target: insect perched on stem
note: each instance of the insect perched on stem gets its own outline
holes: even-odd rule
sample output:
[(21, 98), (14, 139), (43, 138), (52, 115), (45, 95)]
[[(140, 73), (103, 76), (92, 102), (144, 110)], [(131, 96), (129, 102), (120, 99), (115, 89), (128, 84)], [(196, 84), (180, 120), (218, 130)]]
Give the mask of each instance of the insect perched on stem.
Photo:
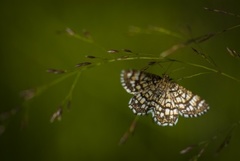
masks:
[(127, 92), (134, 95), (129, 102), (129, 107), (133, 112), (134, 114), (141, 115), (145, 115), (151, 113), (154, 120), (158, 125), (163, 126), (171, 126), (176, 125), (179, 115), (186, 117), (197, 117), (205, 113), (209, 109), (209, 105), (202, 99), (197, 95), (195, 95), (190, 91), (179, 85), (171, 80), (168, 75), (163, 75), (163, 77), (149, 73), (137, 70), (123, 70), (121, 74), (121, 81), (122, 85)]

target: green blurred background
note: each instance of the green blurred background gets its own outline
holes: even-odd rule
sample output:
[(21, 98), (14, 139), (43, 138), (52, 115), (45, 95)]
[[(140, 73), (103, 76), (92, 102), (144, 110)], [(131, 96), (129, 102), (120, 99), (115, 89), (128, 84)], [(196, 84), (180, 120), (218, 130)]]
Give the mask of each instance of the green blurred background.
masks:
[[(153, 123), (151, 117), (140, 117), (134, 135), (122, 146), (118, 145), (119, 140), (135, 118), (128, 106), (128, 102), (131, 96), (125, 92), (120, 83), (120, 70), (131, 68), (139, 69), (145, 66), (149, 61), (138, 60), (136, 61), (125, 61), (108, 64), (89, 69), (83, 72), (74, 91), (71, 109), (64, 111), (62, 121), (51, 123), (49, 120), (68, 92), (74, 78), (73, 76), (57, 84), (29, 102), (18, 113), (1, 124), (6, 128), (4, 133), (0, 135), (0, 161), (21, 160), (26, 161), (77, 160), (188, 160), (201, 150), (201, 146), (184, 155), (178, 154), (181, 150), (188, 146), (211, 138), (217, 134), (219, 138), (210, 143), (201, 159), (206, 160), (234, 160), (240, 156), (239, 151), (240, 143), (239, 139), (240, 129), (236, 129), (228, 147), (222, 150), (216, 157), (215, 153), (227, 134), (227, 128), (239, 120), (239, 93), (240, 87), (238, 82), (217, 74), (204, 75), (182, 80), (180, 84), (203, 97), (211, 105), (211, 110), (204, 116), (197, 118), (187, 119), (180, 117), (177, 126), (171, 127), (160, 127)], [(212, 32), (217, 32), (240, 23), (239, 18), (221, 14), (205, 11), (203, 7), (222, 9), (231, 12), (240, 14), (238, 2), (233, 0), (193, 1), (188, 0), (174, 1), (156, 1), (152, 0), (132, 1), (125, 0), (121, 1), (51, 0), (32, 1), (0, 0), (0, 17), (1, 21), (0, 30), (0, 66), (2, 75), (0, 80), (1, 112), (7, 111), (22, 104), (19, 94), (22, 90), (46, 84), (62, 76), (46, 73), (47, 68), (68, 69), (80, 62), (86, 61), (85, 55), (92, 55), (100, 57), (110, 57), (112, 56), (93, 45), (68, 36), (60, 32), (69, 27), (79, 34), (85, 29), (90, 32), (96, 42), (106, 49), (121, 49), (126, 48), (136, 52), (157, 55), (175, 44), (197, 36)], [(239, 51), (240, 29), (235, 29), (220, 35), (201, 44), (193, 46), (210, 55), (221, 70), (239, 79), (239, 61), (228, 54), (225, 47), (229, 47)], [(128, 30), (130, 26), (135, 26), (145, 29), (150, 25), (164, 28), (182, 35), (182, 39), (158, 32), (129, 35)], [(209, 66), (207, 62), (192, 51), (191, 47), (187, 47), (176, 52), (171, 58), (187, 61)], [(172, 73), (171, 76), (176, 79), (204, 71), (187, 65), (183, 70)], [(171, 73), (168, 65), (152, 67), (149, 71), (160, 75), (167, 71)], [(28, 119), (28, 123), (22, 121)]]

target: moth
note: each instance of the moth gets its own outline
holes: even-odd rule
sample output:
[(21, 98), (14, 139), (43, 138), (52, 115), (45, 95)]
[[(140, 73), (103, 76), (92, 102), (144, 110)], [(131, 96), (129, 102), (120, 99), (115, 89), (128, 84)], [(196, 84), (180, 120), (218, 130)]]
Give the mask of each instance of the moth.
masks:
[(179, 85), (172, 80), (168, 75), (164, 75), (161, 77), (157, 75), (142, 71), (138, 70), (122, 70), (121, 75), (121, 83), (124, 89), (129, 93), (133, 95), (129, 102), (129, 108), (137, 115), (145, 115), (151, 112), (154, 122), (161, 126), (172, 126), (177, 124), (179, 115), (187, 118), (190, 117), (196, 117), (200, 116), (208, 111), (210, 107), (209, 106), (204, 99), (201, 99), (200, 96), (194, 94), (190, 91)]

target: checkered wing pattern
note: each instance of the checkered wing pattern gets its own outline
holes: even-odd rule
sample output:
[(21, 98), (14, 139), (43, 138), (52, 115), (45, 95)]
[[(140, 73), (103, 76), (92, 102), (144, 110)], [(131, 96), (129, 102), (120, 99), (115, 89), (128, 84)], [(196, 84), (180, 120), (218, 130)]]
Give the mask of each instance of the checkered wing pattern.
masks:
[(145, 115), (149, 112), (150, 106), (149, 107), (149, 102), (145, 96), (141, 93), (139, 93), (137, 94), (130, 99), (129, 104), (129, 108), (132, 109), (133, 113), (139, 115)]
[(148, 89), (152, 86), (155, 86), (156, 84), (161, 78), (160, 76), (154, 75), (150, 73), (142, 72), (134, 70), (123, 70), (121, 74), (121, 81), (122, 85), (128, 93), (133, 94), (141, 93), (142, 92)]
[(167, 75), (163, 75), (163, 77), (149, 73), (141, 71), (135, 70), (123, 70), (121, 74), (121, 81), (123, 86), (127, 92), (134, 95), (129, 102), (129, 106), (135, 114), (140, 115), (145, 115), (148, 113), (152, 113), (153, 120), (160, 126), (172, 126), (176, 124), (178, 120), (179, 115), (186, 117), (196, 117), (201, 115), (206, 112), (209, 108), (208, 104), (202, 99), (197, 95), (195, 95), (190, 91), (179, 85), (171, 81), (171, 80)]
[(171, 90), (170, 95), (171, 97), (175, 103), (175, 106), (178, 108), (179, 112), (180, 115), (186, 117), (196, 117), (200, 116), (206, 112), (209, 108), (208, 104), (204, 100), (199, 97), (201, 96), (195, 95), (190, 91), (181, 86), (178, 85), (174, 83), (173, 85), (176, 86)]

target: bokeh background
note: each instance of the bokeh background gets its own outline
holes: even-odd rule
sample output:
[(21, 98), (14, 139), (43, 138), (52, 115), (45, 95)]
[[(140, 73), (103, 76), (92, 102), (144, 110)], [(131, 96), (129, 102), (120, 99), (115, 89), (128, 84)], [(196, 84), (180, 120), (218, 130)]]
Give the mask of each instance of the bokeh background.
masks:
[[(107, 50), (112, 49), (130, 49), (135, 52), (156, 55), (176, 44), (197, 36), (212, 32), (217, 32), (240, 23), (240, 19), (232, 16), (205, 11), (203, 7), (220, 9), (240, 14), (238, 2), (226, 0), (198, 1), (183, 0), (179, 1), (156, 1), (152, 0), (130, 1), (125, 0), (121, 1), (51, 0), (21, 0), (1, 0), (0, 5), (0, 65), (1, 71), (0, 88), (0, 96), (1, 100), (0, 113), (19, 107), (20, 111), (6, 120), (1, 122), (0, 149), (0, 161), (16, 160), (29, 161), (71, 160), (69, 161), (91, 160), (188, 160), (198, 153), (203, 147), (199, 145), (186, 155), (181, 155), (180, 151), (189, 146), (214, 138), (206, 148), (200, 160), (234, 160), (239, 157), (240, 137), (239, 126), (233, 131), (229, 145), (216, 155), (217, 150), (228, 134), (228, 129), (235, 123), (239, 121), (239, 97), (240, 83), (216, 73), (181, 80), (180, 84), (203, 97), (211, 105), (211, 110), (204, 116), (197, 118), (187, 119), (180, 117), (177, 126), (171, 127), (160, 127), (153, 123), (151, 116), (139, 118), (134, 134), (127, 141), (124, 145), (118, 146), (119, 140), (135, 118), (128, 106), (128, 102), (131, 97), (120, 85), (120, 70), (129, 68), (140, 69), (149, 62), (141, 60), (116, 62), (95, 67), (84, 71), (81, 75), (74, 91), (70, 110), (64, 109), (62, 120), (50, 124), (50, 119), (67, 94), (75, 77), (71, 77), (58, 83), (30, 101), (24, 102), (19, 96), (19, 92), (25, 89), (34, 88), (58, 79), (61, 75), (46, 73), (47, 68), (68, 69), (73, 67), (78, 63), (86, 61), (85, 55), (91, 55), (110, 58), (114, 57), (93, 44), (84, 42), (62, 32), (68, 27), (81, 34), (83, 30), (89, 31), (96, 42)], [(211, 56), (221, 71), (240, 79), (239, 70), (239, 60), (230, 56), (226, 50), (226, 46), (239, 51), (240, 31), (238, 28), (219, 35), (201, 44), (189, 46), (176, 52), (171, 58), (199, 64), (211, 67), (206, 61), (192, 51), (191, 47), (196, 48), (202, 52)], [(184, 65), (165, 65), (149, 68), (149, 71), (160, 75), (165, 72), (170, 73), (171, 77), (177, 79), (204, 71), (204, 70), (188, 66), (176, 72), (171, 71)], [(181, 35), (180, 39), (162, 32), (143, 32), (133, 35), (129, 34), (129, 29), (133, 25), (145, 30), (150, 26), (157, 26)]]

